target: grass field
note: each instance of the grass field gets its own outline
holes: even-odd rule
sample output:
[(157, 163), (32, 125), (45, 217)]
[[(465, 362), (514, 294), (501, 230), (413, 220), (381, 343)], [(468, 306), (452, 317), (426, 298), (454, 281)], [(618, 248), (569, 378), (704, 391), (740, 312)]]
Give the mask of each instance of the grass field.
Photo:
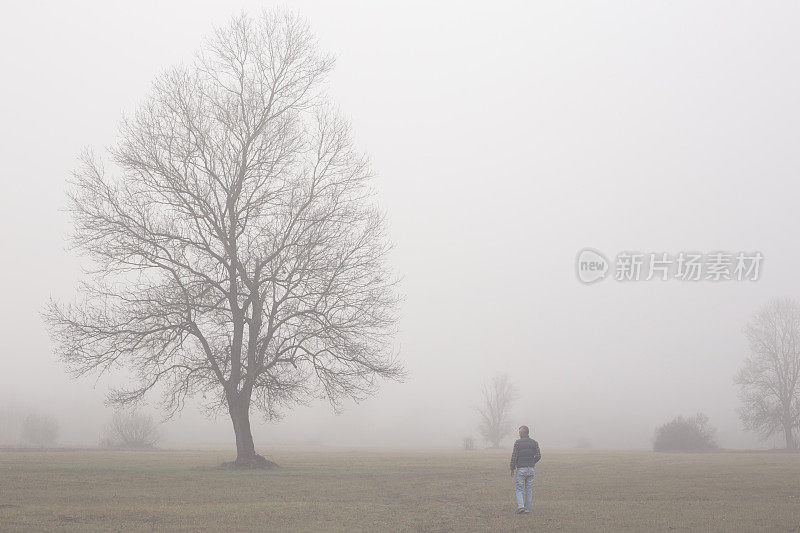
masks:
[(130, 530), (227, 531), (614, 531), (800, 531), (800, 454), (737, 453), (689, 454), (657, 454), (649, 452), (562, 452), (543, 450), (544, 458), (536, 470), (535, 510), (531, 515), (514, 515), (512, 480), (507, 470), (508, 451), (443, 452), (439, 451), (265, 450), (283, 467), (272, 471), (242, 472), (219, 469), (217, 465), (231, 458), (231, 452), (215, 451), (109, 452), (93, 451), (32, 452), (0, 451), (0, 531), (126, 531)]

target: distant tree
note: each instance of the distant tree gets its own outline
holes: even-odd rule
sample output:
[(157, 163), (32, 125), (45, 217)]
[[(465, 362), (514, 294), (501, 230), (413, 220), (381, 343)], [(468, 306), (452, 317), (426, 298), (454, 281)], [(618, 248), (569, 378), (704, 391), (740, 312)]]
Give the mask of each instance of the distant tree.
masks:
[(52, 417), (47, 415), (35, 414), (30, 414), (23, 420), (21, 428), (21, 437), (24, 444), (42, 447), (53, 445), (56, 441), (59, 433), (59, 423)]
[(745, 428), (757, 433), (763, 440), (775, 434), (783, 434), (787, 449), (797, 449), (800, 436), (800, 305), (794, 300), (786, 298), (772, 301), (761, 307), (744, 329), (752, 353), (745, 361), (744, 366), (734, 379), (740, 387), (740, 399), (742, 403), (739, 413)]
[(592, 444), (591, 443), (588, 439), (584, 438), (579, 438), (576, 444), (576, 448), (581, 449), (588, 449), (592, 448)]
[(124, 363), (139, 379), (131, 388), (113, 391), (109, 401), (120, 408), (138, 404), (151, 389), (163, 391), (162, 404), (170, 415), (182, 408), (187, 398), (201, 395), (210, 411), (224, 410), (231, 418), (237, 449), (236, 467), (264, 467), (266, 460), (255, 452), (250, 419), (252, 409), (273, 420), (288, 406), (324, 397), (337, 409), (343, 399), (361, 399), (375, 392), (379, 378), (397, 379), (403, 375), (392, 345), (397, 310), (396, 281), (389, 268), (385, 218), (376, 201), (368, 159), (354, 148), (350, 126), (330, 105), (321, 89), (333, 61), (319, 51), (306, 22), (292, 13), (265, 12), (259, 17), (238, 16), (208, 39), (194, 62), (165, 71), (153, 85), (151, 94), (131, 118), (122, 121), (120, 136), (106, 163), (88, 154), (72, 180), (69, 194), (75, 223), (73, 243), (93, 261), (93, 269), (76, 306), (51, 304), (46, 314), (57, 349), (73, 375), (105, 371)]
[(471, 451), (475, 449), (476, 447), (475, 440), (472, 436), (468, 436), (463, 439), (463, 441), (462, 445), (464, 450)]
[(715, 429), (710, 426), (708, 417), (699, 412), (695, 417), (685, 418), (680, 416), (658, 428), (655, 433), (653, 445), (654, 451), (709, 451), (717, 448), (715, 437)]
[(22, 417), (19, 410), (15, 406), (9, 405), (0, 406), (0, 444), (10, 444), (18, 442)]
[(133, 411), (118, 411), (113, 416), (106, 430), (106, 434), (101, 441), (101, 447), (108, 448), (141, 450), (146, 449), (153, 449), (161, 437), (161, 433), (150, 415), (146, 415)]
[(493, 378), (490, 383), (484, 385), (481, 405), (477, 407), (481, 420), (478, 429), (485, 440), (494, 448), (499, 448), (501, 440), (513, 431), (510, 421), (510, 411), (514, 403), (519, 397), (516, 387), (510, 382), (507, 375), (498, 375)]

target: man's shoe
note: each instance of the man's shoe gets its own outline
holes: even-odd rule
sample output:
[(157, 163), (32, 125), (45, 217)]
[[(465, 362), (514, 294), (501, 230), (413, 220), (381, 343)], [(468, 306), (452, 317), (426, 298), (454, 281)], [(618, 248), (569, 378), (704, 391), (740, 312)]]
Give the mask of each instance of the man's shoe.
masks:
[(516, 514), (521, 514), (525, 513), (525, 509), (521, 507), (517, 509)]
[(526, 509), (522, 512), (524, 512), (524, 514), (530, 514), (531, 512), (530, 510)]

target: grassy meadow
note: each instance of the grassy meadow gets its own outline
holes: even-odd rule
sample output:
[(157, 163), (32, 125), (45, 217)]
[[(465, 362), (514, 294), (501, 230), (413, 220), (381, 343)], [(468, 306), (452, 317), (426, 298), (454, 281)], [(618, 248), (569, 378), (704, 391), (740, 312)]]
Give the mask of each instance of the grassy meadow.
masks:
[(537, 466), (533, 515), (516, 515), (512, 479), (506, 467), (510, 451), (476, 451), (305, 449), (268, 449), (261, 452), (283, 465), (278, 470), (242, 472), (221, 469), (218, 465), (233, 457), (230, 451), (107, 452), (103, 451), (0, 451), (0, 531), (498, 531), (800, 531), (800, 454), (764, 453), (659, 454), (648, 452), (553, 451), (543, 448), (544, 460)]

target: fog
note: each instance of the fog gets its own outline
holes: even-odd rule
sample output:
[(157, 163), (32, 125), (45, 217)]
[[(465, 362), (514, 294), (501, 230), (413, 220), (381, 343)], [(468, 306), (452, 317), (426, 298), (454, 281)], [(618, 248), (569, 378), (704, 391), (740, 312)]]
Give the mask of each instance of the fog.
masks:
[[(390, 264), (400, 277), (403, 297), (396, 347), (408, 373), (404, 383), (385, 382), (376, 396), (335, 413), (325, 401), (295, 408), (274, 424), (253, 417), (256, 445), (308, 443), (336, 446), (459, 446), (464, 436), (478, 437), (476, 406), (483, 383), (502, 372), (520, 389), (512, 423), (527, 424), (542, 447), (573, 447), (582, 437), (598, 448), (649, 448), (655, 427), (679, 415), (707, 414), (723, 448), (780, 447), (780, 437), (762, 442), (741, 428), (734, 376), (749, 352), (742, 328), (760, 305), (778, 296), (800, 297), (797, 197), (800, 49), (795, 3), (597, 4), (502, 2), (436, 4), (405, 2), (286, 2), (309, 20), (322, 48), (338, 58), (326, 90), (352, 124), (357, 147), (370, 156), (394, 247)], [(120, 118), (135, 111), (158, 73), (173, 64), (190, 62), (204, 35), (242, 10), (254, 13), (265, 5), (257, 2), (43, 2), (6, 5), (0, 35), (1, 184), (0, 245), (3, 254), (1, 406), (48, 413), (60, 420), (62, 444), (94, 446), (114, 410), (103, 404), (108, 388), (128, 380), (126, 373), (70, 379), (54, 353), (40, 312), (50, 298), (71, 301), (81, 275), (81, 258), (66, 248), (71, 225), (66, 209), (66, 182), (84, 146), (100, 151), (114, 142)], [(589, 246), (612, 258), (621, 252), (762, 252), (764, 259), (758, 281), (657, 281), (581, 283), (576, 276), (576, 254)], [(164, 426), (164, 446), (232, 446), (233, 434), (226, 413), (207, 419), (193, 402)], [(161, 416), (153, 395), (148, 411)]]

